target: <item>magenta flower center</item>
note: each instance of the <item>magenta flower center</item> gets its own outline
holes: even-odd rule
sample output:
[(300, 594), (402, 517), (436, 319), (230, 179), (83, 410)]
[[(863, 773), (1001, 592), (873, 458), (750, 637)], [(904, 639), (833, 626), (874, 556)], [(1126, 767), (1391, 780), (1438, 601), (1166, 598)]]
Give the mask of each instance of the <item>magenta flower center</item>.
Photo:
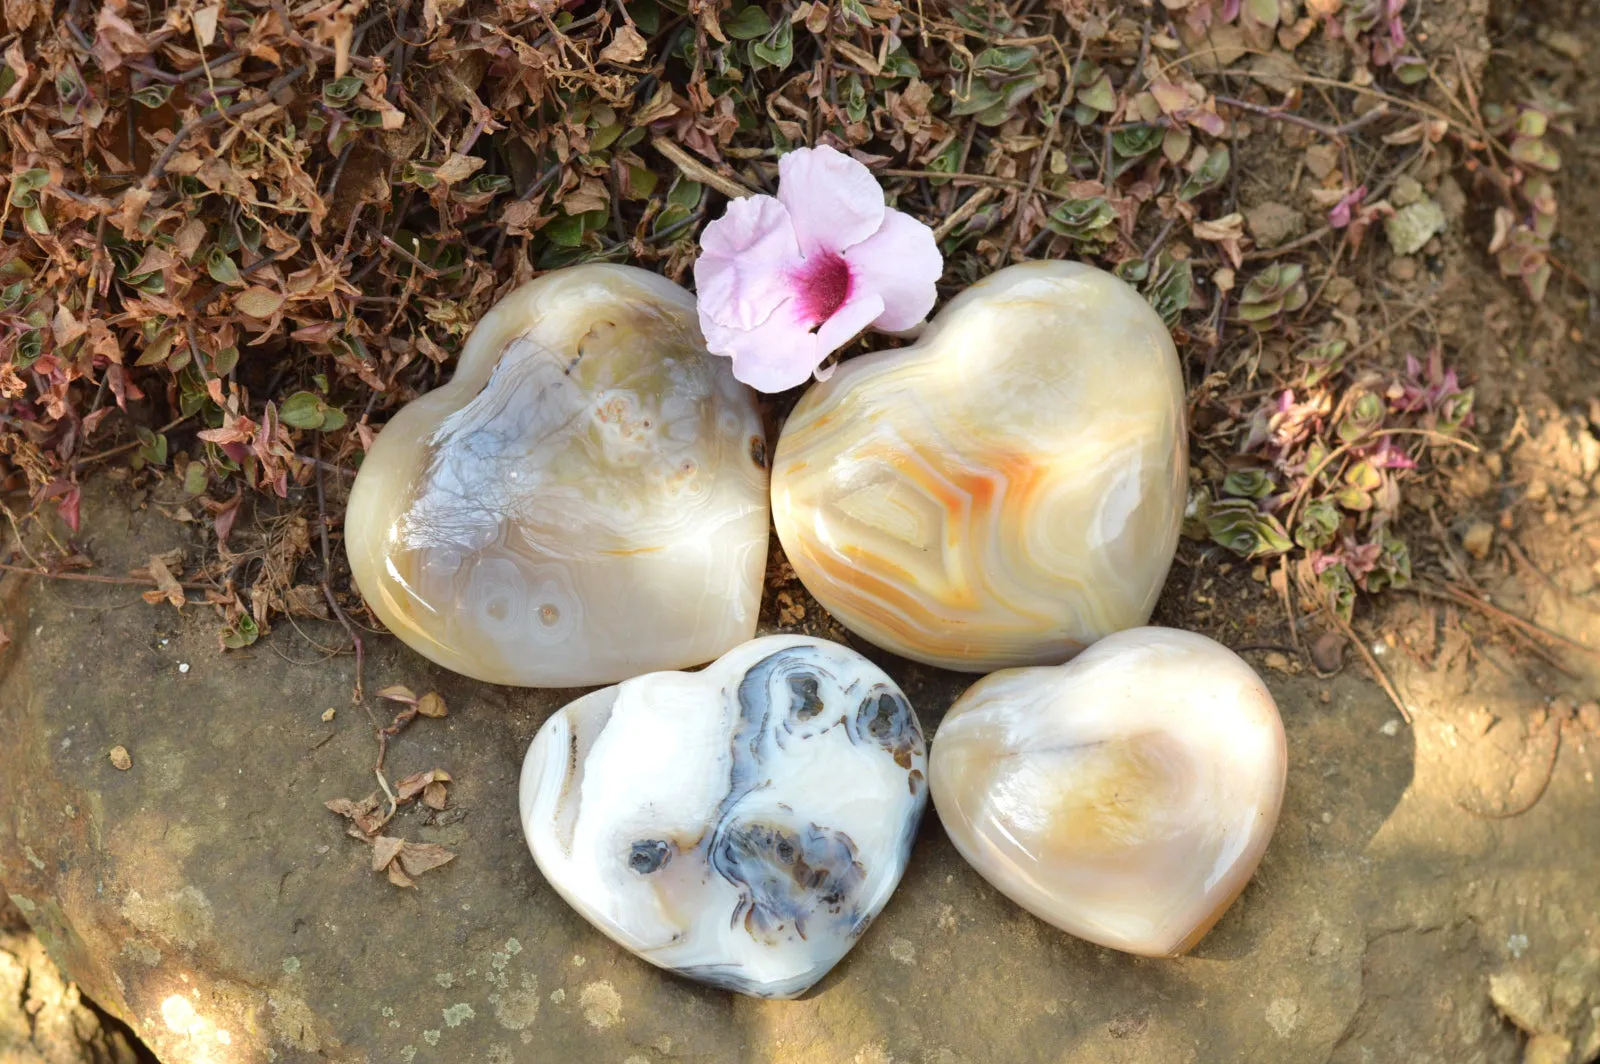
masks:
[(850, 293), (852, 279), (848, 262), (837, 252), (823, 252), (805, 260), (792, 277), (796, 286), (799, 314), (813, 329), (829, 319), (846, 301)]

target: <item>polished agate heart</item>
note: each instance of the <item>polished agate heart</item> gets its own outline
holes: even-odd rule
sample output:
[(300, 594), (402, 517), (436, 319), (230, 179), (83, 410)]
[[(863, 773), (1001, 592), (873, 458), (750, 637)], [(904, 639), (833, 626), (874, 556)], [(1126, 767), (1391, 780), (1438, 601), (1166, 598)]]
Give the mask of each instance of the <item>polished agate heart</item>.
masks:
[(1262, 857), (1277, 820), (1285, 782), (1286, 750), (1281, 722), (1271, 694), (1250, 667), (1231, 651), (1202, 636), (1166, 628), (1139, 628), (1105, 638), (1064, 666), (1005, 670), (979, 681), (952, 706), (939, 727), (931, 754), (930, 783), (937, 812), (957, 849), (997, 889), (1050, 924), (1105, 947), (1151, 956), (1181, 955), (1201, 939), (1243, 889)]
[(1060, 663), (1103, 635), (1147, 622), (1172, 560), (1182, 517), (1187, 473), (1183, 383), (1173, 342), (1159, 317), (1135, 291), (1109, 274), (1077, 263), (1036, 262), (1006, 268), (954, 298), (913, 347), (853, 359), (804, 395), (782, 430), (773, 470), (773, 514), (787, 558), (810, 593), (847, 627), (880, 646), (925, 663), (976, 673), (1014, 665)]
[(735, 381), (727, 360), (708, 355), (698, 332), (693, 297), (671, 282), (637, 268), (592, 264), (551, 273), (513, 291), (485, 315), (469, 337), (451, 382), (409, 404), (386, 425), (360, 471), (349, 502), (345, 541), (360, 591), (380, 619), (415, 650), (454, 671), (495, 683), (547, 687), (592, 685), (708, 661), (754, 635), (768, 538), (766, 442), (753, 391)]
[(527, 753), (520, 786), (521, 816), (530, 848), (547, 881), (586, 919), (644, 960), (697, 980), (758, 997), (794, 997), (813, 985), (846, 953), (885, 904), (901, 877), (926, 800), (924, 740), (914, 711), (889, 677), (854, 650), (801, 636), (772, 636), (745, 643), (697, 674), (656, 673), (592, 693), (562, 708), (544, 724)]

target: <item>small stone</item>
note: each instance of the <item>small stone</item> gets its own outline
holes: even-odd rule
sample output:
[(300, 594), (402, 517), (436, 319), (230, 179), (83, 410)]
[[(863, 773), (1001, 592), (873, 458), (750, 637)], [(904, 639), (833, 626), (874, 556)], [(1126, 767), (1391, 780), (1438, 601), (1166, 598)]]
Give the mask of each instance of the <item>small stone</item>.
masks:
[(124, 746), (119, 745), (112, 748), (108, 755), (111, 763), (117, 770), (128, 771), (132, 765), (131, 757), (128, 751)]
[(1339, 148), (1330, 144), (1317, 144), (1306, 149), (1304, 158), (1307, 170), (1319, 181), (1327, 177), (1339, 165)]
[(1462, 536), (1462, 546), (1473, 557), (1481, 561), (1487, 557), (1493, 544), (1494, 532), (1493, 525), (1486, 521), (1479, 520), (1472, 523)]
[(1467, 206), (1467, 195), (1458, 182), (1451, 175), (1446, 175), (1440, 179), (1433, 198), (1439, 203), (1449, 221), (1459, 220), (1464, 214)]
[(1393, 737), (1398, 735), (1402, 726), (1402, 722), (1398, 719), (1390, 719), (1381, 726), (1380, 732), (1387, 737)]
[(336, 709), (331, 707), (323, 712), (320, 716), (320, 719), (324, 722), (330, 722), (334, 720), (336, 713)]
[(1336, 673), (1342, 669), (1346, 638), (1337, 632), (1327, 632), (1317, 638), (1311, 645), (1311, 657), (1318, 671), (1324, 674)]
[(1290, 659), (1283, 653), (1276, 651), (1271, 651), (1264, 656), (1264, 664), (1268, 667), (1277, 671), (1291, 673), (1291, 666)]
[(1551, 1033), (1541, 1033), (1532, 1037), (1526, 1045), (1522, 1058), (1522, 1064), (1566, 1064), (1571, 1059), (1572, 1043), (1564, 1037)]
[(180, 663), (178, 667), (179, 674), (187, 674), (190, 670), (191, 667), (189, 663)]
[(1388, 266), (1388, 273), (1394, 281), (1405, 283), (1413, 281), (1418, 274), (1418, 265), (1416, 259), (1409, 256), (1397, 256), (1391, 260)]
[(1600, 735), (1600, 703), (1590, 701), (1577, 706), (1577, 719), (1584, 729), (1595, 735)]
[(1400, 176), (1396, 181), (1389, 197), (1392, 204), (1397, 207), (1405, 207), (1415, 203), (1423, 198), (1424, 192), (1422, 185), (1415, 177), (1406, 174)]
[(1399, 255), (1411, 255), (1421, 250), (1433, 236), (1445, 227), (1446, 219), (1442, 208), (1432, 199), (1424, 198), (1399, 210), (1385, 222), (1385, 231), (1392, 249)]
[(1284, 204), (1276, 202), (1266, 202), (1245, 211), (1249, 231), (1259, 247), (1274, 248), (1302, 234), (1306, 226), (1305, 218), (1302, 213)]

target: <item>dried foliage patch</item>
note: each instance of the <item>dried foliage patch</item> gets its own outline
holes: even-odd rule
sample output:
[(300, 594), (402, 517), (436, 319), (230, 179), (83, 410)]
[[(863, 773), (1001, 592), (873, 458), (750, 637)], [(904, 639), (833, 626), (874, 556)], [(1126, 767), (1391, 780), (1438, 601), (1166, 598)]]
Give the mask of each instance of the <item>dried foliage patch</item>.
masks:
[[(1550, 282), (1564, 106), (1536, 93), (1513, 106), (1482, 106), (1474, 80), (1487, 52), (1464, 16), (1399, 0), (1167, 0), (1148, 6), (1096, 0), (767, 0), (484, 2), (6, 0), (0, 78), (5, 240), (0, 248), (0, 488), (28, 496), (9, 520), (53, 510), (77, 532), (82, 475), (110, 461), (182, 494), (181, 513), (208, 532), (217, 552), (198, 575), (228, 648), (252, 644), (276, 617), (344, 615), (329, 542), (344, 486), (388, 415), (444, 378), (473, 323), (501, 293), (541, 271), (583, 261), (628, 261), (686, 280), (700, 227), (731, 196), (774, 189), (777, 156), (797, 144), (833, 143), (874, 168), (896, 206), (934, 225), (947, 259), (946, 295), (1014, 259), (1064, 256), (1095, 261), (1137, 285), (1172, 327), (1186, 358), (1195, 442), (1191, 534), (1258, 563), (1280, 561), (1281, 583), (1347, 619), (1358, 594), (1411, 580), (1407, 504), (1429, 467), (1470, 448), (1473, 398), (1421, 293), (1441, 271), (1441, 231), (1458, 227), (1539, 299)], [(191, 603), (170, 564), (142, 574), (157, 601)], [(69, 540), (29, 568), (70, 569), (77, 554)]]

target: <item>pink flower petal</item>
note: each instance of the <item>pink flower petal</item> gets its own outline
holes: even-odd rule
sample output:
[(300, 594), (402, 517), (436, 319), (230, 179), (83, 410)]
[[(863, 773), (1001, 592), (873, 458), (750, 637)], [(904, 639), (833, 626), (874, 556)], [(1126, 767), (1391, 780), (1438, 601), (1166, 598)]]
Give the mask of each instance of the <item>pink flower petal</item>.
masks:
[(734, 376), (742, 382), (763, 392), (778, 392), (804, 383), (829, 352), (820, 348), (819, 337), (794, 317), (791, 304), (785, 304), (760, 325), (748, 329), (734, 328), (701, 321), (709, 351), (732, 358)]
[(884, 300), (878, 293), (866, 291), (848, 300), (826, 321), (817, 329), (816, 336), (821, 353), (813, 367), (829, 354), (848, 343), (853, 338), (869, 326), (884, 313)]
[(780, 201), (767, 195), (731, 201), (723, 217), (707, 225), (701, 239), (703, 252), (693, 267), (703, 330), (707, 320), (725, 326), (752, 328), (767, 320), (780, 305), (792, 295), (789, 276), (802, 262), (789, 212)]
[(780, 157), (778, 198), (788, 210), (802, 255), (809, 256), (818, 251), (843, 251), (875, 234), (883, 222), (885, 211), (883, 192), (875, 177), (862, 163), (825, 145), (814, 149), (799, 148)]
[(943, 262), (931, 229), (922, 223), (897, 210), (888, 210), (879, 232), (844, 252), (844, 258), (851, 268), (852, 293), (874, 293), (882, 297), (883, 313), (873, 324), (881, 330), (896, 331), (911, 328), (923, 320), (932, 308), (937, 298), (935, 286), (943, 271)]

